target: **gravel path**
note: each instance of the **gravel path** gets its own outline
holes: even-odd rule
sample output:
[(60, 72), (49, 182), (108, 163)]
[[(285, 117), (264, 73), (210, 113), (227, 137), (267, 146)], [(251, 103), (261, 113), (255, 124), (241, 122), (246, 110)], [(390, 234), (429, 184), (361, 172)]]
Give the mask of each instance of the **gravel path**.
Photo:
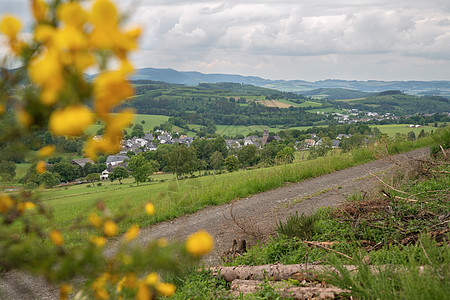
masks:
[[(213, 237), (215, 241), (215, 249), (204, 261), (209, 264), (215, 264), (219, 262), (222, 253), (231, 248), (233, 239), (245, 239), (250, 246), (261, 239), (272, 233), (277, 221), (285, 219), (296, 212), (308, 214), (312, 214), (320, 208), (336, 206), (344, 202), (347, 196), (357, 192), (366, 192), (372, 190), (379, 183), (369, 174), (390, 172), (398, 165), (405, 164), (408, 160), (429, 154), (429, 149), (420, 149), (403, 154), (396, 155), (372, 162), (332, 173), (298, 183), (288, 184), (280, 188), (235, 201), (233, 205), (228, 204), (224, 205), (209, 207), (195, 213), (160, 223), (154, 225), (141, 231), (138, 242), (144, 244), (157, 238), (165, 237), (171, 240), (183, 240), (190, 234), (201, 229), (207, 230)], [(20, 272), (0, 273), (0, 299), (58, 299), (57, 289), (48, 286), (42, 279), (36, 278)], [(112, 253), (115, 247), (113, 242), (108, 248), (107, 253)]]

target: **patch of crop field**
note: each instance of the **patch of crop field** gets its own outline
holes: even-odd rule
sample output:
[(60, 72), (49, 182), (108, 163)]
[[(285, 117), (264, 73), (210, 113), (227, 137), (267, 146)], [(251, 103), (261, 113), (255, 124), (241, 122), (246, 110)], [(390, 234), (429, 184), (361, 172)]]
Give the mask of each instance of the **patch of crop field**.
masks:
[[(153, 115), (135, 114), (134, 121), (133, 119), (133, 124), (139, 124), (143, 126), (144, 131), (148, 131), (153, 130), (154, 127), (159, 125), (168, 121), (169, 117), (170, 116), (157, 115)], [(88, 134), (94, 134), (103, 126), (100, 124), (95, 124), (91, 126), (90, 126), (87, 131)], [(144, 121), (144, 123), (141, 122)]]
[(341, 113), (345, 112), (341, 109), (339, 109), (331, 107), (326, 107), (328, 108), (318, 108), (307, 110), (307, 112), (314, 113), (320, 112), (331, 113)]
[(307, 101), (304, 102), (297, 106), (302, 107), (310, 107), (308, 106), (315, 107), (319, 107), (323, 105), (320, 103), (307, 100)]
[(364, 98), (358, 98), (348, 99), (344, 99), (336, 100), (334, 101), (345, 102), (349, 102), (358, 101), (366, 99), (367, 98), (362, 97)]
[(237, 125), (216, 125), (216, 133), (220, 135), (223, 135), (234, 136), (238, 134), (241, 134), (245, 136), (249, 133), (256, 131), (263, 132), (266, 127), (267, 127), (270, 132), (277, 132), (281, 130), (281, 129), (274, 127), (269, 127), (262, 125), (253, 125), (249, 126)]
[(288, 108), (294, 105), (286, 103), (276, 100), (264, 100), (262, 101), (256, 101), (256, 103), (261, 104), (267, 107), (275, 107), (284, 108)]
[(432, 131), (432, 130), (436, 130), (437, 128), (429, 126), (413, 127), (409, 127), (409, 124), (389, 124), (387, 125), (372, 125), (369, 127), (377, 127), (381, 132), (386, 134), (389, 136), (395, 136), (397, 132), (398, 133), (402, 134), (406, 134), (411, 131), (415, 133), (417, 138), (419, 133), (423, 130), (428, 133)]

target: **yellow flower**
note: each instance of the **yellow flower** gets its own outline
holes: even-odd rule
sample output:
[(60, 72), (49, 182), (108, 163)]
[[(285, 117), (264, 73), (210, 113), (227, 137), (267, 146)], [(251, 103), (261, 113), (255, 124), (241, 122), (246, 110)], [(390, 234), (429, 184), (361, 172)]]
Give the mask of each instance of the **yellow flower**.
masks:
[(125, 234), (125, 239), (128, 241), (134, 240), (138, 235), (139, 233), (139, 227), (135, 224), (133, 224)]
[(56, 39), (56, 44), (58, 48), (62, 51), (77, 51), (83, 49), (87, 47), (87, 40), (85, 36), (82, 31), (78, 28), (70, 26), (67, 26), (57, 32)]
[(125, 265), (127, 265), (131, 264), (133, 260), (131, 256), (129, 255), (124, 254), (122, 257), (122, 260)]
[(144, 280), (145, 284), (152, 286), (153, 286), (159, 283), (159, 278), (157, 273), (153, 272), (146, 276), (146, 278)]
[(165, 238), (159, 238), (157, 241), (157, 245), (159, 248), (163, 248), (167, 246), (168, 244), (168, 240)]
[(138, 287), (138, 290), (136, 295), (136, 299), (139, 300), (145, 300), (152, 299), (151, 296), (151, 292), (149, 288), (143, 283), (140, 283)]
[(99, 115), (103, 118), (108, 114), (111, 108), (118, 104), (124, 99), (133, 95), (133, 89), (129, 81), (127, 81), (124, 73), (120, 71), (111, 71), (100, 74), (94, 81), (94, 86), (95, 108)]
[(39, 161), (36, 166), (36, 171), (40, 174), (44, 173), (46, 171), (46, 167), (45, 162), (41, 161)]
[(40, 149), (38, 152), (39, 157), (47, 157), (53, 154), (55, 150), (55, 146), (53, 145), (47, 145)]
[(111, 1), (107, 0), (96, 0), (92, 7), (91, 17), (91, 21), (94, 25), (99, 26), (109, 26), (117, 24), (118, 20), (118, 14), (117, 10), (115, 6)]
[(4, 213), (8, 211), (14, 204), (13, 199), (8, 195), (4, 194), (0, 194), (0, 213)]
[(130, 273), (126, 275), (126, 279), (124, 283), (123, 282), (123, 286), (127, 287), (132, 289), (136, 287), (138, 283), (138, 280), (135, 274), (134, 273)]
[(34, 39), (39, 42), (46, 44), (50, 43), (53, 39), (55, 35), (56, 31), (56, 29), (52, 26), (45, 24), (40, 24), (35, 28), (34, 33)]
[(66, 24), (66, 25), (81, 28), (86, 21), (88, 17), (86, 13), (78, 2), (67, 2), (62, 4), (58, 7), (57, 14), (60, 20)]
[(104, 223), (103, 230), (105, 234), (105, 235), (110, 236), (114, 236), (118, 234), (118, 227), (116, 223), (110, 220), (109, 220)]
[(197, 232), (192, 234), (187, 238), (186, 243), (186, 248), (188, 252), (194, 256), (199, 257), (204, 255), (208, 253), (212, 250), (214, 242), (210, 234), (203, 230), (201, 230)]
[(16, 37), (20, 30), (22, 26), (20, 20), (16, 17), (10, 14), (8, 14), (3, 16), (2, 20), (0, 22), (0, 32), (7, 36), (10, 39), (16, 39)]
[(120, 293), (123, 287), (124, 282), (125, 284), (126, 277), (123, 277), (117, 284), (117, 286), (116, 291)]
[(90, 238), (90, 242), (94, 244), (98, 247), (100, 248), (104, 246), (106, 243), (106, 239), (103, 237), (94, 236)]
[(25, 202), (24, 203), (24, 208), (27, 210), (34, 209), (36, 206), (33, 202), (27, 201)]
[(60, 300), (65, 300), (69, 299), (68, 296), (71, 292), (72, 292), (73, 288), (71, 285), (67, 284), (62, 284), (60, 287)]
[(64, 243), (64, 241), (63, 237), (60, 232), (56, 230), (52, 230), (49, 235), (51, 240), (55, 245), (60, 246)]
[(75, 105), (54, 111), (50, 117), (49, 124), (49, 128), (53, 134), (63, 136), (76, 136), (81, 135), (88, 126), (92, 124), (94, 118), (92, 113), (87, 106), (81, 105)]
[(5, 111), (5, 105), (2, 103), (0, 103), (0, 115), (2, 115)]
[(47, 14), (48, 8), (48, 6), (46, 2), (42, 0), (33, 0), (32, 3), (32, 9), (34, 17), (37, 21), (41, 21), (45, 20)]
[(168, 283), (161, 283), (157, 285), (156, 289), (158, 292), (160, 294), (167, 297), (173, 295), (175, 292), (176, 288), (174, 284)]
[(89, 220), (90, 222), (93, 226), (98, 228), (99, 227), (102, 225), (102, 219), (95, 213), (91, 213), (89, 216)]
[(18, 109), (16, 112), (16, 117), (18, 121), (21, 125), (25, 127), (29, 127), (33, 122), (33, 116), (31, 115), (26, 111), (22, 109)]
[(154, 205), (152, 203), (148, 202), (147, 202), (145, 206), (145, 210), (148, 215), (153, 215), (155, 211)]

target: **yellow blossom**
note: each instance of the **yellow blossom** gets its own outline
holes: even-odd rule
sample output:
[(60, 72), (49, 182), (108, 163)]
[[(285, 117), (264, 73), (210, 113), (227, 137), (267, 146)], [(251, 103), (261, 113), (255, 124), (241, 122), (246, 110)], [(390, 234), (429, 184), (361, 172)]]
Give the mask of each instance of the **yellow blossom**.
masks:
[(134, 273), (130, 273), (126, 275), (126, 279), (124, 283), (123, 284), (124, 287), (130, 288), (132, 289), (136, 287), (138, 283), (138, 280), (135, 274)]
[(40, 24), (35, 28), (34, 33), (34, 39), (39, 42), (46, 44), (50, 43), (53, 39), (55, 35), (56, 31), (56, 30), (53, 26), (46, 24)]
[(194, 256), (199, 257), (204, 255), (208, 253), (212, 250), (214, 242), (210, 234), (203, 230), (201, 230), (197, 232), (192, 234), (187, 238), (186, 243), (186, 248), (188, 252)]
[(124, 99), (133, 95), (133, 89), (129, 81), (127, 81), (125, 76), (126, 74), (120, 71), (110, 71), (100, 74), (94, 81), (94, 85), (95, 109), (99, 115), (103, 118), (108, 114), (111, 108), (118, 104)]
[(4, 194), (0, 194), (0, 213), (4, 213), (8, 211), (14, 204), (13, 199), (8, 195)]
[(145, 206), (145, 210), (148, 215), (153, 215), (155, 211), (154, 205), (152, 203), (148, 202), (147, 202)]
[(0, 103), (0, 115), (4, 113), (5, 111), (5, 105), (2, 103)]
[(60, 300), (65, 300), (69, 299), (68, 295), (73, 291), (73, 287), (71, 285), (67, 284), (62, 284), (60, 287)]
[(46, 167), (45, 162), (41, 161), (39, 161), (36, 166), (36, 171), (40, 174), (44, 173), (46, 171)]
[(159, 248), (163, 248), (167, 246), (168, 244), (168, 240), (165, 238), (159, 238), (157, 241), (157, 245)]
[(96, 290), (95, 293), (95, 297), (98, 299), (102, 300), (106, 300), (110, 299), (108, 291), (104, 288), (102, 289)]
[(67, 2), (62, 4), (58, 7), (57, 14), (60, 20), (68, 26), (81, 28), (86, 21), (88, 16), (79, 3), (74, 1), (72, 2)]
[(53, 145), (47, 145), (40, 149), (38, 152), (39, 157), (47, 157), (53, 154), (55, 150), (55, 146)]
[(25, 202), (24, 203), (24, 208), (27, 210), (34, 209), (36, 206), (33, 202), (27, 201)]
[(103, 221), (102, 220), (97, 214), (93, 212), (89, 216), (89, 220), (91, 224), (95, 227), (97, 227), (97, 228), (101, 226)]
[(20, 20), (16, 17), (10, 14), (8, 14), (3, 16), (2, 20), (0, 22), (0, 32), (7, 36), (10, 39), (16, 39), (16, 37), (20, 30), (22, 26)]
[(98, 247), (100, 248), (104, 246), (106, 243), (106, 239), (104, 237), (94, 236), (90, 238), (90, 242), (94, 244)]
[(87, 47), (87, 41), (86, 37), (80, 29), (75, 27), (70, 26), (66, 26), (57, 32), (56, 39), (56, 44), (58, 48), (62, 51), (70, 50), (71, 51), (77, 51), (83, 49)]
[(18, 121), (21, 125), (25, 127), (29, 127), (33, 122), (33, 117), (26, 111), (22, 109), (18, 109), (16, 112), (16, 117)]
[(127, 265), (131, 264), (133, 260), (131, 256), (125, 254), (125, 255), (122, 256), (122, 260), (125, 265)]
[(159, 283), (159, 278), (157, 273), (153, 272), (146, 276), (146, 278), (144, 280), (145, 284), (152, 286), (153, 286)]
[(127, 277), (123, 277), (117, 284), (116, 292), (117, 290), (117, 292), (121, 292), (121, 291), (123, 287), (124, 282), (125, 284), (126, 278)]
[(118, 234), (118, 227), (116, 223), (110, 220), (109, 220), (105, 222), (103, 226), (103, 230), (105, 234), (105, 235), (110, 236), (114, 236)]
[(86, 128), (93, 123), (93, 115), (89, 108), (83, 105), (75, 105), (54, 111), (50, 117), (49, 124), (49, 128), (53, 134), (61, 136), (76, 136), (81, 135)]
[(175, 292), (176, 288), (174, 284), (168, 283), (161, 283), (157, 285), (156, 289), (158, 292), (160, 294), (167, 297), (173, 295)]
[(138, 290), (136, 295), (136, 299), (139, 300), (145, 300), (152, 299), (151, 296), (151, 292), (149, 288), (144, 283), (140, 283), (138, 287)]
[(135, 224), (133, 224), (125, 234), (125, 239), (128, 241), (134, 240), (138, 235), (139, 233), (139, 227)]
[(32, 9), (34, 17), (37, 21), (41, 21), (45, 20), (47, 14), (48, 8), (48, 6), (46, 2), (42, 0), (32, 0)]
[(51, 240), (53, 243), (54, 244), (58, 246), (61, 246), (64, 242), (63, 236), (61, 234), (58, 230), (52, 230), (49, 235)]
[(101, 26), (113, 26), (117, 24), (118, 20), (118, 14), (117, 10), (115, 6), (111, 1), (107, 0), (96, 0), (92, 7), (91, 17), (91, 21), (94, 25)]

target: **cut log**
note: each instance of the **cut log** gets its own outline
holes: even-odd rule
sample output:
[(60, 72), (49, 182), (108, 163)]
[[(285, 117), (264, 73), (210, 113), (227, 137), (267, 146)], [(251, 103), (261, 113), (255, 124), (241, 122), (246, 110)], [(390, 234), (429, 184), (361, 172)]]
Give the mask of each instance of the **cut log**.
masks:
[[(307, 277), (312, 273), (320, 273), (328, 271), (335, 271), (334, 267), (327, 265), (297, 264), (292, 265), (272, 264), (267, 265), (251, 266), (246, 265), (229, 267), (224, 266), (212, 267), (210, 269), (213, 275), (223, 277), (227, 282), (231, 282), (236, 279), (251, 280), (261, 280), (266, 279), (278, 281), (281, 280), (286, 280), (295, 277), (294, 274), (299, 277), (298, 273), (303, 274)], [(345, 265), (344, 268), (351, 271), (357, 270), (358, 266), (349, 265)]]
[(333, 286), (323, 287), (319, 284), (315, 286), (297, 286), (289, 284), (285, 282), (266, 282), (258, 280), (244, 280), (236, 279), (231, 284), (232, 295), (236, 297), (240, 295), (252, 294), (257, 292), (262, 289), (265, 284), (270, 285), (280, 296), (295, 299), (334, 299), (337, 295), (350, 292)]

